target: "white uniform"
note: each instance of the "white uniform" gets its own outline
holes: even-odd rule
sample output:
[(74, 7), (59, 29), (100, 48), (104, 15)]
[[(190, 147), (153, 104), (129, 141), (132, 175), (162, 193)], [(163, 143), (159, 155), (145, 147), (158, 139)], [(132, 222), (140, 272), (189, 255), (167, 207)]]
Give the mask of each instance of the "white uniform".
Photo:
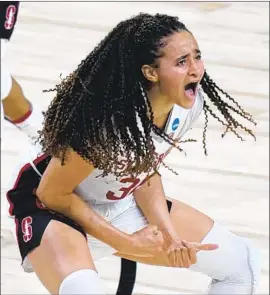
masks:
[[(96, 169), (76, 188), (75, 192), (87, 202), (95, 200), (95, 203), (114, 202), (123, 199), (141, 185), (147, 175), (146, 173), (140, 174), (138, 178), (134, 179), (128, 177), (124, 177), (119, 181), (115, 179), (115, 176), (109, 174), (106, 178), (98, 177), (103, 172), (97, 169)], [(187, 110), (175, 105), (174, 106), (166, 124), (165, 131), (168, 135), (171, 135), (173, 139), (180, 139), (186, 131), (191, 128), (192, 123), (197, 119), (202, 110), (203, 104), (203, 98), (201, 94), (196, 97), (196, 102), (191, 110)], [(154, 134), (152, 134), (156, 150), (160, 157), (160, 158), (164, 158), (172, 146), (166, 142), (160, 137)]]
[[(101, 204), (109, 202), (115, 202), (125, 198), (125, 197), (129, 195), (141, 185), (147, 175), (146, 173), (141, 173), (136, 179), (128, 177), (124, 177), (117, 181), (115, 176), (111, 174), (105, 177), (101, 177), (102, 171), (96, 168), (83, 182), (76, 187), (75, 192), (78, 195), (84, 200), (90, 204)], [(175, 105), (174, 106), (167, 121), (165, 132), (174, 139), (180, 139), (186, 131), (190, 129), (193, 123), (197, 119), (201, 112), (203, 107), (203, 96), (199, 91), (194, 106), (188, 110)], [(163, 159), (167, 154), (171, 148), (171, 145), (166, 142), (160, 137), (158, 135), (152, 134), (157, 154)], [(33, 159), (37, 158), (36, 154), (32, 152)], [(123, 165), (124, 167), (124, 160), (122, 160)]]
[[(109, 175), (105, 177), (99, 177), (103, 171), (95, 169), (85, 180), (76, 187), (75, 192), (78, 195), (91, 206), (97, 212), (112, 224), (112, 225), (125, 232), (132, 233), (142, 228), (147, 225), (147, 221), (138, 207), (135, 202), (132, 194), (136, 188), (140, 186), (146, 177), (145, 173), (140, 174), (137, 179), (133, 179), (125, 177), (117, 181), (114, 175)], [(188, 110), (175, 105), (172, 110), (169, 117), (164, 131), (174, 139), (180, 139), (192, 126), (202, 111), (203, 107), (203, 96), (199, 91), (194, 106)], [(88, 241), (92, 256), (96, 260), (115, 252), (115, 250), (98, 240), (88, 235)], [(156, 135), (152, 134), (157, 153), (163, 158), (167, 154), (172, 146)], [(40, 147), (35, 146), (35, 150), (31, 147), (30, 159), (26, 160), (21, 158), (24, 164), (28, 161), (40, 176), (41, 175), (32, 161), (41, 154), (36, 152), (38, 147), (40, 153)], [(23, 264), (25, 270), (32, 271), (31, 266), (26, 258)], [(13, 176), (16, 180), (17, 175)]]

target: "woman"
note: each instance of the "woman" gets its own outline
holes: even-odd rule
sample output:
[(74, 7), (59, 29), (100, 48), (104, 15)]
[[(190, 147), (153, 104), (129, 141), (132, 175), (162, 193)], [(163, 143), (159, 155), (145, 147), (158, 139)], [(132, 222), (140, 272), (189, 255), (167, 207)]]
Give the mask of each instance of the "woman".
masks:
[[(215, 84), (204, 70), (199, 47), (194, 37), (177, 18), (159, 14), (153, 15), (141, 14), (117, 25), (106, 37), (56, 89), (57, 93), (45, 115), (44, 127), (39, 139), (43, 151), (35, 159), (26, 161), (20, 171), (14, 186), (7, 194), (10, 204), (10, 214), (15, 216), (19, 246), (25, 270), (34, 270), (45, 287), (53, 294), (105, 294), (93, 261), (106, 255), (113, 254), (130, 260), (157, 265), (188, 268), (204, 273), (212, 278), (208, 294), (253, 294), (258, 281), (260, 270), (259, 252), (248, 240), (235, 235), (215, 222), (211, 218), (180, 202), (167, 198), (164, 194), (161, 177), (158, 170), (165, 156), (174, 148), (182, 151), (179, 145), (181, 137), (192, 125), (203, 109), (207, 119), (209, 113), (226, 127), (225, 133), (231, 131), (241, 138), (237, 131), (238, 126), (253, 136), (252, 131), (243, 126), (233, 116), (233, 112), (252, 122), (252, 118), (229, 96)], [(214, 113), (207, 101), (215, 105), (222, 119)], [(228, 98), (228, 102), (221, 100), (220, 91)], [(206, 126), (203, 138), (205, 147)], [(207, 97), (203, 99), (203, 91)]]

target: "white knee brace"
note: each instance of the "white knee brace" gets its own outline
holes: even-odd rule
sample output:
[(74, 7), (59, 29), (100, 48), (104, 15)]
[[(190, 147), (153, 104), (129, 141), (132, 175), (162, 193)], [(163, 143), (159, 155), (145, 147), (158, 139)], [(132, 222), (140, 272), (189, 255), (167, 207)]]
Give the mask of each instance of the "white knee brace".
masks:
[(258, 285), (261, 271), (261, 257), (260, 252), (248, 239), (235, 235), (215, 222), (213, 227), (201, 243), (215, 243), (219, 245), (219, 249), (212, 251), (200, 251), (197, 256), (198, 258), (197, 262), (189, 269), (203, 273), (211, 277), (212, 281), (209, 287), (208, 294), (242, 294), (254, 294)]
[(71, 295), (86, 294), (91, 295), (89, 294), (98, 295), (104, 295), (106, 294), (102, 284), (101, 280), (96, 271), (95, 271), (91, 269), (82, 269), (72, 273), (65, 278), (60, 285), (59, 291), (59, 295)]

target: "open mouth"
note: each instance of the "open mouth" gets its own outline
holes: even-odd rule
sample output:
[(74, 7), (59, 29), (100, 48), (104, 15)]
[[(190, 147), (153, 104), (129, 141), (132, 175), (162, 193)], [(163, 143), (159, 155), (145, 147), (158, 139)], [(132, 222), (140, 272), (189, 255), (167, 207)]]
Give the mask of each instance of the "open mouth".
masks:
[(198, 82), (192, 82), (188, 84), (187, 84), (184, 89), (185, 89), (185, 92), (188, 97), (194, 98), (196, 95), (197, 94)]

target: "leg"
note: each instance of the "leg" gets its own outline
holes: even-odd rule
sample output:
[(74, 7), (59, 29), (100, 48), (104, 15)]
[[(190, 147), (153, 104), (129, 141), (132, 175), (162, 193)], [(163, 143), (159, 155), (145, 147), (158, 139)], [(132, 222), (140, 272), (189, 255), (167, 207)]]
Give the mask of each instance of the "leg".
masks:
[[(30, 267), (34, 270), (41, 281), (51, 294), (105, 294), (103, 287), (94, 265), (85, 236), (78, 230), (78, 226), (72, 227), (72, 221), (66, 222), (67, 218), (62, 218), (52, 217), (52, 213), (45, 212), (41, 214), (39, 213), (28, 216), (27, 222), (22, 220), (18, 220), (18, 233), (20, 249), (22, 257), (27, 256), (23, 263), (24, 268), (28, 263), (28, 268)], [(26, 242), (30, 245), (25, 246)], [(29, 251), (31, 246), (33, 249)], [(40, 236), (42, 237), (39, 243)]]
[(31, 115), (31, 109), (32, 107), (30, 102), (25, 97), (21, 87), (17, 81), (12, 77), (11, 78), (11, 87), (9, 92), (7, 96), (2, 99), (3, 106), (5, 115), (11, 122), (16, 122), (27, 116), (27, 114)]
[[(34, 110), (34, 116), (33, 115), (32, 105), (24, 95), (22, 88), (16, 80), (12, 78), (5, 63), (4, 58), (9, 42), (14, 30), (15, 25), (17, 21), (18, 14), (19, 8), (19, 1), (14, 1), (10, 4), (9, 2), (1, 4), (0, 30), (1, 46), (1, 98), (3, 105), (4, 114), (6, 119), (7, 119), (17, 127), (23, 130), (29, 137), (36, 136), (36, 130), (40, 127), (43, 120), (42, 114), (40, 110)], [(12, 21), (9, 17), (9, 21), (7, 23), (7, 15), (11, 15)], [(35, 120), (29, 118), (35, 116)], [(39, 124), (39, 120), (41, 121)]]
[(5, 39), (1, 39), (1, 98), (3, 106), (5, 116), (11, 121), (16, 121), (20, 119), (26, 115), (31, 109), (31, 105), (24, 95), (21, 87), (15, 79), (11, 77), (8, 68), (5, 63), (4, 58), (4, 53), (9, 42)]
[[(207, 275), (213, 279), (209, 289), (209, 294), (254, 294), (256, 285), (258, 282), (260, 271), (260, 264), (259, 251), (246, 239), (237, 236), (215, 223), (209, 217), (189, 206), (175, 200), (171, 200), (172, 206), (170, 214), (175, 227), (179, 234), (183, 239), (195, 242), (216, 243), (221, 247), (217, 250), (209, 252), (198, 252), (198, 262), (189, 269), (198, 271)], [(122, 255), (118, 253), (115, 255), (131, 260), (154, 265), (168, 266), (166, 257), (161, 255), (158, 257), (141, 258), (133, 256)]]
[[(33, 142), (37, 139), (38, 135), (38, 131), (42, 129), (43, 115), (41, 109), (36, 105), (33, 107), (32, 103), (25, 97), (22, 89), (18, 82), (13, 78), (9, 74), (3, 66), (3, 69), (1, 79), (1, 85), (5, 85), (7, 96), (2, 97), (2, 102), (4, 114), (4, 118), (26, 134)], [(2, 90), (1, 93), (2, 96)]]
[(31, 102), (26, 98), (21, 87), (17, 81), (11, 76), (7, 67), (4, 61), (2, 52), (7, 45), (7, 40), (1, 39), (1, 101), (2, 105), (1, 113), (3, 109), (2, 120), (4, 116), (4, 118), (9, 121), (15, 126), (22, 131), (33, 141), (35, 141), (38, 135), (37, 131), (42, 128), (43, 116), (42, 112), (38, 106), (33, 107)]

